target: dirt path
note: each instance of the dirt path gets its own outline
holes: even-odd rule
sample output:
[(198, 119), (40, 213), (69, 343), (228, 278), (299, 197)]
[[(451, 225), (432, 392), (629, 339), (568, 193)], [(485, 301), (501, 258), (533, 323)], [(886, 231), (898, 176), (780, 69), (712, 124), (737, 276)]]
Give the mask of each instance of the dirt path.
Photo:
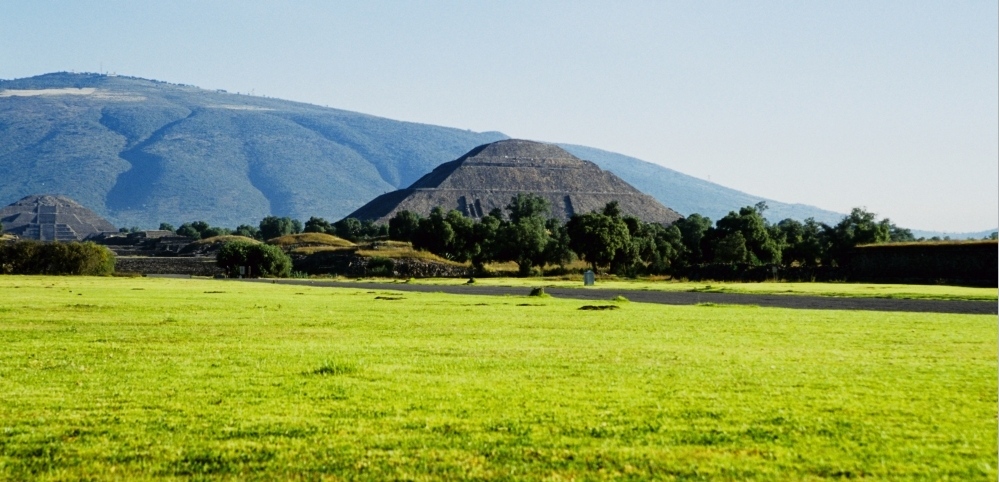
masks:
[[(546, 293), (558, 298), (608, 301), (619, 295), (635, 302), (681, 305), (692, 305), (703, 303), (749, 305), (798, 309), (853, 310), (963, 314), (987, 314), (996, 315), (999, 311), (999, 303), (990, 301), (924, 300), (832, 297), (789, 295), (771, 295), (650, 291), (642, 290), (546, 288)], [(515, 287), (461, 285), (457, 286), (438, 286), (411, 284), (305, 280), (247, 280), (245, 281), (324, 287), (354, 288), (372, 290), (424, 292), (437, 292), (453, 294), (501, 296), (505, 295), (526, 296), (531, 288)]]

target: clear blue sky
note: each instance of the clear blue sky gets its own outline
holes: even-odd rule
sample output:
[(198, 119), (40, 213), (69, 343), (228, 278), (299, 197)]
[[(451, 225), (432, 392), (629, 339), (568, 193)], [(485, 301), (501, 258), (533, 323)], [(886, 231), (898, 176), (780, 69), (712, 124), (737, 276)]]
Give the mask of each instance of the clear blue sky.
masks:
[(988, 229), (999, 225), (999, 16), (996, 1), (619, 2), (559, 1), (175, 1), (163, 2), (10, 0), (0, 3), (0, 79), (20, 78), (56, 71), (105, 71), (203, 87), (290, 99), (397, 119), (484, 131), (497, 130), (514, 137), (580, 144), (627, 154), (753, 194), (845, 212), (860, 205), (909, 228), (958, 232)]

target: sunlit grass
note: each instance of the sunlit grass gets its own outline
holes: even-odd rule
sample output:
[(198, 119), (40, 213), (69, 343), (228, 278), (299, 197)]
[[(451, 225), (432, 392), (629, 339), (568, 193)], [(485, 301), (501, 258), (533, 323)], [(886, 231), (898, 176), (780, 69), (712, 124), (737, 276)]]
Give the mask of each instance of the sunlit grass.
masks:
[(351, 254), (363, 257), (375, 257), (395, 259), (405, 258), (418, 259), (455, 266), (470, 266), (470, 264), (451, 261), (429, 252), (414, 249), (410, 243), (384, 240), (366, 242), (358, 245), (346, 240), (331, 235), (318, 233), (301, 233), (303, 234), (288, 235), (269, 240), (268, 243), (281, 246), (293, 254), (308, 255), (324, 252), (338, 252), (344, 254)]
[(196, 240), (192, 242), (192, 244), (199, 245), (218, 244), (222, 244), (235, 241), (245, 242), (259, 245), (260, 241), (245, 236), (235, 235), (220, 235)]
[(310, 255), (321, 252), (335, 252), (352, 253), (356, 251), (356, 247), (321, 246), (298, 246), (290, 249), (289, 253), (294, 254)]
[(402, 258), (420, 259), (448, 265), (459, 266), (468, 266), (468, 263), (460, 263), (448, 260), (432, 253), (405, 247), (400, 247), (396, 248), (368, 249), (361, 249), (356, 252), (357, 256), (391, 258), (397, 259)]
[(384, 480), (753, 479), (786, 480), (846, 478), (996, 480), (997, 332), (995, 316), (790, 310), (725, 306), (674, 306), (603, 302), (617, 309), (582, 310), (593, 302), (532, 297), (483, 297), (394, 292), (389, 289), (355, 290), (200, 280), (0, 276), (0, 479), (41, 480), (179, 478)]
[(341, 247), (353, 247), (355, 244), (347, 240), (325, 233), (317, 233), (311, 232), (309, 233), (302, 233), (285, 235), (268, 240), (267, 243), (279, 246), (318, 246)]
[[(476, 278), (476, 285), (530, 287), (540, 286), (566, 288), (621, 290), (639, 290), (685, 292), (702, 292), (799, 295), (845, 297), (908, 299), (942, 299), (995, 301), (999, 293), (998, 289), (939, 285), (915, 285), (852, 283), (772, 282), (752, 283), (716, 282), (691, 282), (641, 279), (597, 279), (595, 286), (584, 287), (581, 275), (555, 277), (505, 278)], [(434, 285), (458, 285), (466, 283), (465, 279), (428, 278), (408, 281), (412, 283)], [(390, 279), (383, 279), (384, 282), (397, 282)]]

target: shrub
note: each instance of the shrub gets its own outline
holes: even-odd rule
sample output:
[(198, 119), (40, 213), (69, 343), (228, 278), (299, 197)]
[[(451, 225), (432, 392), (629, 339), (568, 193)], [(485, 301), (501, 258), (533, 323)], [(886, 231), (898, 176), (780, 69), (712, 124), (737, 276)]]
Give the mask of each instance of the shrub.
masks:
[(0, 274), (29, 274), (106, 276), (114, 273), (115, 255), (105, 247), (91, 242), (41, 242), (28, 240), (0, 245)]
[(529, 295), (529, 296), (536, 297), (549, 297), (550, 295), (546, 293), (544, 287), (537, 287), (532, 289)]
[(395, 269), (395, 263), (392, 259), (381, 257), (372, 257), (368, 263), (367, 268), (367, 274), (371, 276), (392, 276)]
[(217, 265), (225, 270), (228, 276), (233, 277), (239, 275), (239, 268), (244, 265), (248, 271), (243, 275), (250, 277), (270, 276), (275, 277), (289, 277), (292, 265), (290, 258), (279, 247), (240, 240), (236, 240), (225, 243), (217, 254), (216, 259)]

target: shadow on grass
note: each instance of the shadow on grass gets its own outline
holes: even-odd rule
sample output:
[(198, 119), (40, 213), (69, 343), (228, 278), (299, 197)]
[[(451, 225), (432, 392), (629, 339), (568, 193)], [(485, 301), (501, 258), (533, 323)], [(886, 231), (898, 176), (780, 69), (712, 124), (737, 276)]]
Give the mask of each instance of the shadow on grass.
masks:
[(358, 372), (359, 368), (356, 362), (339, 360), (325, 360), (322, 365), (311, 371), (303, 373), (307, 375), (330, 376), (348, 375)]

